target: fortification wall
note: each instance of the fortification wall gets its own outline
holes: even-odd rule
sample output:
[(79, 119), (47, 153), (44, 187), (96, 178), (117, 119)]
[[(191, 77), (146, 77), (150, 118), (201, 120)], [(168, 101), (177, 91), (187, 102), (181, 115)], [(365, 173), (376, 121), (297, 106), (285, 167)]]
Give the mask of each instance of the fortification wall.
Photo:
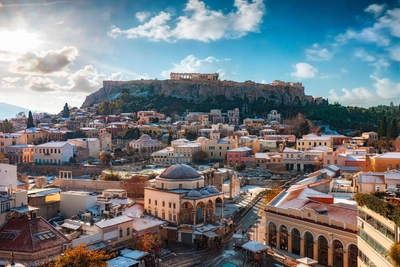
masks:
[(124, 189), (123, 184), (125, 183), (121, 181), (114, 181), (92, 180), (69, 179), (56, 178), (53, 181), (54, 186), (58, 187), (62, 190), (64, 191), (69, 190), (83, 190), (94, 191), (99, 192), (108, 189)]
[(58, 178), (59, 171), (72, 171), (73, 176), (92, 175), (100, 175), (104, 167), (102, 166), (80, 166), (58, 165), (37, 165), (27, 164), (25, 165), (18, 165), (16, 170), (20, 173), (28, 173), (34, 175), (41, 175), (45, 176), (50, 175), (57, 176)]

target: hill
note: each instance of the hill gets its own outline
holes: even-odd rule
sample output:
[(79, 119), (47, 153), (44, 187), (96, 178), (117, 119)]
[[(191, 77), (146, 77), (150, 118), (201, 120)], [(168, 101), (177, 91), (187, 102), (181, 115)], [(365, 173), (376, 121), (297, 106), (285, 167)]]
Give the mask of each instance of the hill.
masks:
[(102, 88), (88, 96), (81, 107), (87, 107), (99, 104), (105, 100), (113, 101), (124, 96), (144, 98), (153, 98), (157, 96), (178, 98), (188, 102), (199, 103), (215, 98), (219, 96), (229, 100), (239, 99), (248, 101), (250, 103), (257, 101), (269, 102), (277, 104), (288, 104), (299, 101), (304, 102), (308, 102), (313, 101), (313, 97), (304, 94), (304, 88), (301, 83), (296, 83), (276, 81), (270, 84), (262, 84), (249, 81), (244, 82), (222, 81), (186, 80), (137, 80), (124, 82), (116, 81), (104, 81)]
[(2, 102), (0, 102), (0, 120), (8, 119), (8, 120), (15, 117), (19, 112), (25, 112), (26, 116), (28, 115), (29, 111), (28, 109), (18, 106), (9, 104)]

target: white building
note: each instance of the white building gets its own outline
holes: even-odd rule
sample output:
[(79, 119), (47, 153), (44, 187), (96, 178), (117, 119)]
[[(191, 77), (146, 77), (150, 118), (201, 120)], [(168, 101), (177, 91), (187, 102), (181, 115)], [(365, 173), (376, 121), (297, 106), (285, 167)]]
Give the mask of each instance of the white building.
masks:
[(74, 157), (76, 150), (76, 145), (69, 142), (51, 142), (35, 146), (34, 151), (34, 160), (35, 164), (61, 164), (68, 163), (71, 157)]
[(80, 147), (89, 149), (89, 153), (90, 157), (97, 158), (99, 158), (100, 148), (100, 140), (97, 138), (76, 138), (74, 139), (68, 139), (67, 141), (71, 143), (76, 145), (76, 147)]
[(91, 192), (71, 191), (67, 191), (65, 192), (61, 192), (60, 197), (60, 211), (62, 216), (69, 217), (74, 216), (80, 213), (86, 213), (86, 209), (96, 206), (97, 200), (97, 196), (92, 194)]
[(4, 164), (0, 163), (0, 185), (7, 186), (11, 185), (13, 189), (17, 189), (17, 166), (8, 164)]

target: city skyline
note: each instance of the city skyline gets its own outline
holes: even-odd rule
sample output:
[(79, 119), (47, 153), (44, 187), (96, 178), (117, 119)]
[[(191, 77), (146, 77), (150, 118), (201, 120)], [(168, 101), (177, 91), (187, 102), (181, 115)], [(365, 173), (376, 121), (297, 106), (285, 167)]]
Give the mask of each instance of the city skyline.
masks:
[(396, 104), (400, 104), (400, 77), (399, 73), (400, 49), (399, 38), (400, 10), (398, 1), (284, 1), (202, 1), (197, 0), (173, 1), (8, 1), (0, 2), (0, 87), (1, 97), (0, 101), (34, 110), (55, 113), (61, 111), (66, 101), (71, 106), (80, 107), (86, 96), (100, 89), (104, 80), (169, 79), (169, 72), (182, 72), (219, 73), (220, 80), (231, 80), (241, 82), (248, 80), (260, 83), (270, 83), (275, 80), (302, 82), (307, 95), (329, 99), (329, 103), (338, 102), (344, 105), (370, 106)]

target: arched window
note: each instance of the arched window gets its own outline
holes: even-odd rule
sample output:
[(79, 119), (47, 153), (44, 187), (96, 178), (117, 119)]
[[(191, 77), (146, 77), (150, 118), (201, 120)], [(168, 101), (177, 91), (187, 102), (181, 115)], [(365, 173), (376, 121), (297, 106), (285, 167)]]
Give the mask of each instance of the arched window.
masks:
[(357, 246), (352, 244), (352, 245), (349, 246), (348, 251), (348, 267), (357, 267), (357, 262), (358, 248)]
[(288, 249), (288, 230), (286, 226), (285, 225), (281, 225), (280, 230), (280, 249), (282, 249), (287, 251)]
[(182, 189), (182, 184), (179, 184), (179, 189)]
[(322, 265), (327, 266), (328, 264), (328, 240), (322, 235), (318, 237), (318, 263)]
[(343, 267), (343, 243), (338, 240), (334, 240), (333, 243), (333, 266), (338, 267)]
[(161, 186), (162, 189), (164, 189), (164, 183), (162, 183)]
[(197, 182), (197, 188), (199, 188), (199, 182)]
[(314, 248), (314, 239), (311, 233), (310, 232), (306, 232), (304, 236), (305, 240), (304, 245), (305, 257), (314, 258), (313, 251), (314, 251), (313, 246)]
[(268, 232), (269, 238), (269, 243), (271, 247), (276, 247), (276, 244), (277, 232), (275, 223), (271, 222), (270, 221), (269, 228), (269, 234)]
[(295, 254), (300, 255), (300, 240), (301, 238), (300, 233), (298, 229), (294, 228), (292, 231), (292, 253)]

